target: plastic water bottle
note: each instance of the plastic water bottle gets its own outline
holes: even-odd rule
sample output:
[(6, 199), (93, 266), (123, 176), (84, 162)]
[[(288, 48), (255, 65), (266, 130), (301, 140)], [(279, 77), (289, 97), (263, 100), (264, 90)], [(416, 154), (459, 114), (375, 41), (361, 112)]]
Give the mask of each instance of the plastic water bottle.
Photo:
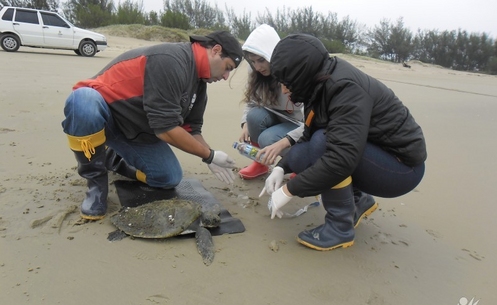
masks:
[[(245, 156), (253, 160), (258, 161), (256, 158), (257, 153), (259, 152), (259, 148), (252, 145), (248, 143), (238, 142), (234, 142), (233, 144), (233, 148), (235, 148), (240, 154)], [(264, 154), (262, 154), (259, 160), (262, 159), (262, 158)]]

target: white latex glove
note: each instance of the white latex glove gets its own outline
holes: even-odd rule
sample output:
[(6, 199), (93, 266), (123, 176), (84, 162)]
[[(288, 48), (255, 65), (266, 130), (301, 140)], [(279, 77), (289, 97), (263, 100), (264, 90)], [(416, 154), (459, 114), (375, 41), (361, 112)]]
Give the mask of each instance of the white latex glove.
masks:
[(284, 171), (282, 167), (281, 167), (276, 166), (272, 171), (268, 178), (266, 179), (265, 183), (265, 187), (266, 192), (270, 195), (281, 186), (284, 176)]
[(235, 161), (224, 152), (222, 151), (214, 151), (214, 155), (211, 164), (214, 164), (220, 167), (227, 168), (234, 168), (235, 166)]
[(234, 182), (234, 178), (235, 178), (233, 171), (229, 168), (223, 167), (216, 165), (213, 161), (210, 165), (209, 163), (208, 166), (212, 173), (220, 180), (228, 184), (230, 184)]
[(283, 187), (279, 187), (276, 191), (272, 193), (271, 197), (268, 203), (268, 209), (270, 210), (271, 214), (271, 219), (274, 219), (275, 216), (279, 217), (277, 218), (282, 218), (284, 213), (280, 210), (286, 204), (294, 197), (286, 195), (283, 190)]

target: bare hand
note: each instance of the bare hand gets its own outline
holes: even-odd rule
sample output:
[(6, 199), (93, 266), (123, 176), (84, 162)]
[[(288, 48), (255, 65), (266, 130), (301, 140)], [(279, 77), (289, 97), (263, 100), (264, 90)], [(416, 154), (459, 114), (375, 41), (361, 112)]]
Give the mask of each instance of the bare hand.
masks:
[(270, 145), (260, 150), (260, 151), (256, 157), (256, 158), (260, 158), (260, 156), (263, 155), (261, 159), (260, 159), (260, 163), (267, 165), (272, 165), (281, 154), (282, 151), (288, 147), (290, 147), (290, 145), (287, 139), (283, 138), (277, 142)]
[(242, 128), (242, 132), (239, 138), (239, 142), (250, 142), (250, 136), (248, 130), (247, 123), (244, 123)]

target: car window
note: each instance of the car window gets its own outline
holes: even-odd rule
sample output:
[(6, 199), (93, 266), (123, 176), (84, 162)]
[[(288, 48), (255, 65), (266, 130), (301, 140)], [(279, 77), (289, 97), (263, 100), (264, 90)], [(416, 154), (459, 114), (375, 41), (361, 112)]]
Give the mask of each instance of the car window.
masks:
[(2, 17), (2, 20), (11, 21), (12, 21), (14, 9), (12, 8), (10, 8), (6, 10)]
[(32, 11), (22, 10), (17, 9), (15, 17), (15, 21), (20, 22), (36, 24), (39, 24), (37, 13), (36, 11)]
[(40, 12), (42, 17), (43, 23), (44, 25), (62, 27), (69, 28), (69, 25), (61, 18), (57, 15), (43, 12)]

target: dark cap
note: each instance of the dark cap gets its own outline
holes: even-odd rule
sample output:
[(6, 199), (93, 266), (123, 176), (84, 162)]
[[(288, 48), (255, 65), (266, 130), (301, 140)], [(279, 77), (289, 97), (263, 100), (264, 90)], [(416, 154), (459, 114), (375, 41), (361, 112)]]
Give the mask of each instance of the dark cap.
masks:
[(213, 41), (222, 46), (224, 52), (234, 61), (236, 68), (240, 64), (243, 58), (243, 52), (239, 42), (233, 35), (226, 31), (216, 31), (204, 36), (190, 36), (190, 42), (206, 42)]

